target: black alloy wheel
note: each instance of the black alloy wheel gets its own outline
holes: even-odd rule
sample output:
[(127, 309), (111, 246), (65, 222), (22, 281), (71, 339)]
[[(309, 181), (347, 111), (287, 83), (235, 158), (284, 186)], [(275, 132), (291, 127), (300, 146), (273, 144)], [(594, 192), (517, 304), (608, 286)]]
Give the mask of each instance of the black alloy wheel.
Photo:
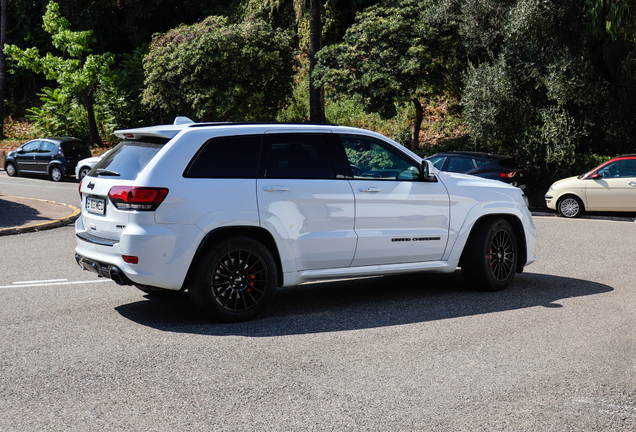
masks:
[(495, 279), (499, 282), (505, 282), (516, 269), (516, 253), (514, 245), (514, 241), (511, 233), (502, 229), (497, 231), (492, 238), (489, 251), (489, 257), (490, 269)]
[(273, 257), (266, 247), (256, 240), (245, 237), (236, 237), (225, 241), (215, 247), (204, 257), (195, 277), (195, 285), (188, 289), (195, 304), (202, 310), (213, 318), (220, 321), (231, 322), (243, 321), (252, 318), (262, 311), (272, 299), (277, 285), (277, 270)]
[(481, 221), (476, 225), (465, 247), (462, 257), (462, 272), (466, 281), (477, 288), (493, 291), (503, 290), (513, 281), (518, 265), (518, 249), (516, 235), (511, 225), (504, 219), (489, 219)]

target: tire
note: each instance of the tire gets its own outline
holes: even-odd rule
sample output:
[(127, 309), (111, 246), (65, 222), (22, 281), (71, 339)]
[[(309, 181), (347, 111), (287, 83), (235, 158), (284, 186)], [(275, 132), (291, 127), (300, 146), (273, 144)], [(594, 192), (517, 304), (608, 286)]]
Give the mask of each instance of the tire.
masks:
[(514, 278), (518, 264), (518, 246), (515, 233), (511, 225), (505, 219), (487, 219), (479, 222), (472, 232), (462, 255), (462, 273), (466, 282), (476, 288), (491, 291), (499, 291), (507, 288)]
[(575, 218), (580, 216), (584, 210), (584, 207), (582, 202), (578, 197), (574, 196), (568, 196), (561, 198), (558, 202), (557, 209), (560, 215), (567, 218)]
[(18, 175), (18, 171), (16, 167), (12, 162), (8, 162), (5, 167), (5, 170), (8, 176), (13, 177), (17, 176)]
[(49, 172), (51, 180), (55, 182), (59, 182), (63, 180), (64, 176), (64, 174), (62, 170), (59, 166), (55, 166), (51, 167)]
[(215, 246), (202, 257), (198, 264), (194, 274), (194, 282), (188, 291), (193, 302), (199, 309), (215, 320), (223, 322), (237, 322), (251, 319), (263, 311), (272, 299), (278, 284), (278, 276), (276, 264), (270, 251), (261, 243), (249, 237), (235, 237), (226, 240)]
[(78, 175), (78, 180), (82, 181), (84, 177), (90, 172), (91, 168), (89, 167), (83, 167), (79, 170)]

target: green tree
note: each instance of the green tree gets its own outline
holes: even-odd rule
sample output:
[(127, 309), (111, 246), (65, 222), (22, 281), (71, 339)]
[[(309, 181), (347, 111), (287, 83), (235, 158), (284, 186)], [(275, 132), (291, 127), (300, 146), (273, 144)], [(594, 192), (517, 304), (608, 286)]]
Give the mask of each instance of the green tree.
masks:
[[(470, 131), (470, 140), (474, 149), (518, 156), (540, 183), (550, 183), (553, 176), (567, 174), (576, 162), (577, 155), (598, 149), (602, 143), (606, 111), (604, 106), (607, 95), (607, 84), (600, 74), (591, 52), (588, 12), (581, 8), (579, 0), (561, 0), (553, 2), (538, 0), (517, 0), (505, 2), (474, 0), (467, 0), (462, 7), (459, 26), (472, 63), (465, 75), (462, 99), (463, 114)], [(493, 16), (500, 17), (490, 25)]]
[(44, 28), (52, 37), (53, 45), (63, 53), (56, 56), (49, 52), (41, 56), (38, 48), (34, 47), (23, 50), (14, 45), (7, 45), (3, 51), (15, 60), (20, 67), (28, 68), (38, 73), (43, 73), (47, 79), (57, 81), (63, 94), (70, 97), (75, 94), (79, 94), (87, 114), (88, 129), (91, 143), (101, 144), (101, 139), (98, 132), (93, 105), (93, 94), (97, 88), (97, 84), (100, 76), (106, 73), (113, 60), (113, 56), (109, 53), (98, 55), (92, 54), (91, 45), (94, 41), (92, 35), (92, 31), (71, 31), (69, 22), (60, 14), (59, 5), (52, 1), (47, 4), (47, 10), (43, 18), (44, 22)]
[(368, 8), (358, 16), (355, 24), (347, 30), (342, 43), (325, 47), (318, 55), (318, 64), (314, 72), (320, 83), (333, 88), (332, 97), (361, 97), (367, 111), (376, 112), (385, 118), (396, 116), (396, 103), (412, 103), (416, 113), (412, 131), (411, 149), (415, 150), (419, 145), (419, 133), (423, 119), (423, 100), (442, 93), (446, 89), (453, 88), (451, 83), (456, 76), (462, 54), (453, 25), (440, 8), (444, 5), (434, 0), (390, 0), (384, 3)]
[(142, 95), (144, 88), (144, 77), (143, 60), (149, 51), (149, 44), (144, 44), (132, 52), (117, 56), (117, 63), (111, 68), (110, 73), (102, 76), (100, 80), (100, 90), (96, 95), (96, 104), (98, 116), (104, 123), (105, 127), (108, 131), (146, 126), (150, 124), (157, 124), (162, 122), (158, 112), (142, 103)]
[(248, 121), (273, 119), (283, 103), (291, 94), (294, 70), (293, 51), (291, 45), (291, 35), (284, 31), (272, 29), (270, 25), (257, 20), (231, 25), (225, 17), (210, 16), (200, 23), (189, 26), (182, 26), (154, 37), (150, 51), (144, 61), (146, 88), (143, 94), (144, 103), (167, 114), (191, 115), (205, 121), (218, 120)]

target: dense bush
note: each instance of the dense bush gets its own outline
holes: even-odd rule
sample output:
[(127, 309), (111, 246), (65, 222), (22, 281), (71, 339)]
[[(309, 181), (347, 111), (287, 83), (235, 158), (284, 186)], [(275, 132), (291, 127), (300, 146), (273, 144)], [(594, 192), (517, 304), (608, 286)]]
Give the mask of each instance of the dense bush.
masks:
[[(475, 149), (513, 155), (531, 170), (539, 184), (551, 181), (552, 177), (571, 172), (572, 167), (576, 164), (576, 155), (599, 151), (606, 128), (603, 103), (607, 95), (608, 83), (602, 78), (590, 52), (590, 17), (577, 0), (562, 0), (551, 2), (535, 0), (521, 0), (509, 2), (485, 2), (489, 7), (479, 9), (480, 0), (469, 0), (465, 9), (464, 22), (470, 18), (489, 24), (494, 10), (499, 18), (495, 26), (480, 33), (466, 25), (462, 26), (468, 51), (475, 63), (467, 68), (462, 102), (464, 116), (470, 130), (471, 146)], [(475, 19), (481, 12), (492, 15)]]
[(229, 24), (227, 18), (212, 16), (200, 23), (190, 26), (181, 26), (165, 34), (156, 35), (152, 43), (150, 53), (145, 57), (144, 64), (146, 87), (143, 93), (143, 102), (166, 115), (186, 115), (205, 121), (255, 121), (272, 120), (285, 101), (291, 94), (294, 70), (294, 60), (290, 33), (275, 29), (261, 21), (250, 21), (239, 24)]
[(84, 140), (88, 140), (89, 136), (86, 120), (86, 111), (79, 101), (67, 95), (59, 89), (51, 89), (46, 87), (42, 89), (42, 93), (38, 94), (42, 102), (42, 106), (29, 109), (26, 117), (33, 122), (33, 132), (39, 136), (73, 136)]

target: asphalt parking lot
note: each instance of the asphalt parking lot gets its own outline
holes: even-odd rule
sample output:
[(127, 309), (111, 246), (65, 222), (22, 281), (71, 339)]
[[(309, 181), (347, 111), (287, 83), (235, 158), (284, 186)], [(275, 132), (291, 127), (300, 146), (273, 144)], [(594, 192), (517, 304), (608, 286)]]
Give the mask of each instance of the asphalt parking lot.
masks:
[[(458, 271), (450, 276), (426, 274), (330, 282), (280, 289), (269, 309), (254, 321), (231, 325), (211, 322), (196, 312), (187, 296), (152, 298), (132, 287), (122, 287), (79, 269), (72, 258), (75, 241), (72, 226), (0, 237), (0, 302), (0, 431), (72, 430), (233, 431), (325, 430), (346, 431), (378, 430), (485, 431), (636, 431), (636, 328), (633, 251), (636, 224), (628, 220), (586, 219), (569, 220), (551, 216), (537, 216), (537, 262), (527, 268), (507, 291), (495, 293), (470, 291)], [(59, 202), (77, 206), (77, 183), (53, 184), (41, 180), (0, 178), (0, 190), (13, 195), (52, 196)]]
[[(540, 234), (537, 249), (538, 261), (526, 270), (509, 290), (498, 293), (468, 291), (459, 272), (452, 275), (417, 275), (314, 284), (280, 290), (266, 314), (251, 322), (229, 325), (213, 324), (195, 312), (187, 296), (155, 300), (131, 287), (120, 287), (77, 269), (72, 261), (73, 235), (72, 227), (1, 237), (0, 248), (13, 251), (2, 263), (11, 272), (2, 272), (0, 298), (4, 305), (1, 328), (0, 430), (353, 430), (633, 430), (636, 426), (636, 345), (632, 259), (634, 223), (540, 217), (534, 219)], [(16, 271), (22, 256), (30, 256), (36, 270)], [(55, 258), (42, 251), (56, 247), (61, 251)]]

